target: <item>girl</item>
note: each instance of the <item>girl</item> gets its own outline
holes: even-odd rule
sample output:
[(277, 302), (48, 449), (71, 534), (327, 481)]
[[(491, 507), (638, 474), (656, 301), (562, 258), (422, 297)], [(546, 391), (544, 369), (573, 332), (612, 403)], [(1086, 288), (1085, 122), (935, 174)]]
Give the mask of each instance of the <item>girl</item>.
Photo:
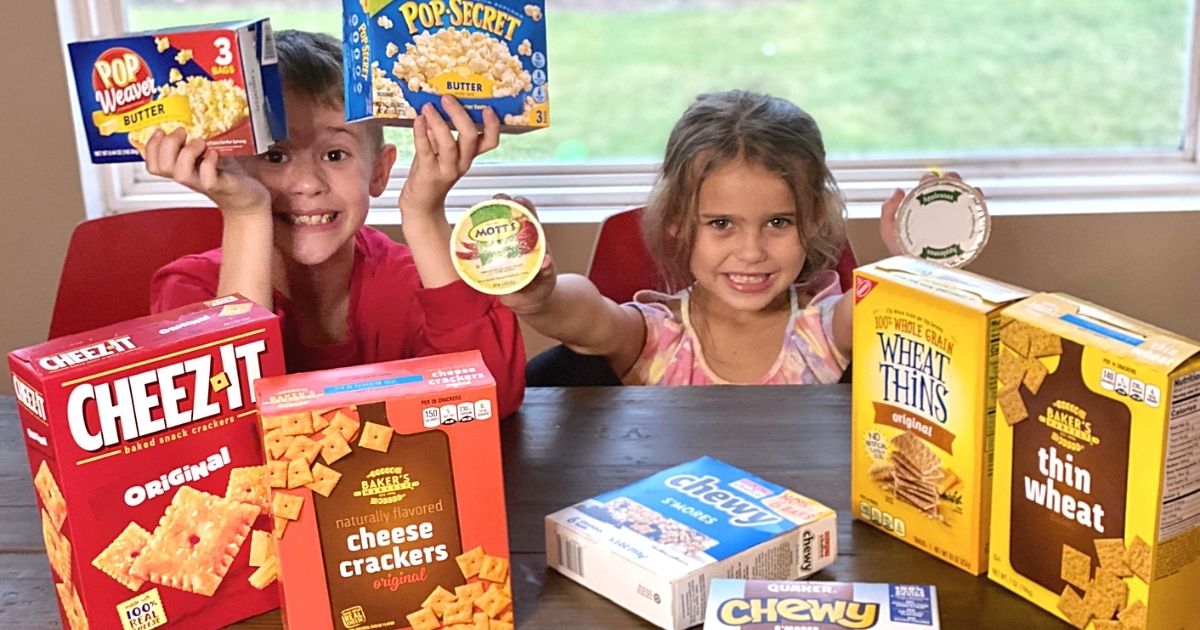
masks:
[[(839, 292), (835, 266), (845, 242), (842, 199), (827, 165), (821, 133), (812, 117), (785, 99), (743, 91), (702, 94), (685, 112), (670, 134), (660, 176), (642, 220), (645, 239), (672, 294), (640, 291), (633, 303), (619, 305), (601, 295), (584, 276), (556, 275), (549, 261), (532, 285), (502, 299), (522, 320), (579, 353), (606, 357), (625, 384), (663, 385), (836, 383), (848, 363), (851, 340), (852, 300)], [(890, 224), (904, 193), (898, 189), (884, 205), (882, 230), (890, 252), (898, 251)]]

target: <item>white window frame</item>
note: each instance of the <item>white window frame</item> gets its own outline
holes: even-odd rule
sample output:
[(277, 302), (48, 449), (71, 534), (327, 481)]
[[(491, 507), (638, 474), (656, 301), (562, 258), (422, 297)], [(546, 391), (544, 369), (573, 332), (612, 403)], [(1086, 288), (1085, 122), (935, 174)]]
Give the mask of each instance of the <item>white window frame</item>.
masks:
[[(1200, 211), (1200, 54), (1200, 2), (1192, 2), (1183, 135), (1180, 149), (1155, 151), (1011, 152), (988, 154), (947, 154), (934, 161), (928, 156), (910, 158), (831, 160), (830, 165), (847, 201), (849, 218), (867, 218), (878, 215), (878, 205), (895, 187), (908, 188), (931, 166), (957, 171), (986, 194), (992, 215), (1017, 215)], [(446, 212), (452, 220), (470, 205), (499, 191), (528, 196), (538, 204), (541, 218), (547, 223), (585, 223), (598, 221), (615, 212), (644, 204), (655, 178), (658, 162), (645, 161), (622, 163), (591, 163), (578, 165), (476, 164), (450, 193)], [(80, 165), (86, 190), (95, 190), (89, 202), (89, 216), (168, 206), (211, 205), (206, 198), (169, 181), (148, 174), (140, 163), (92, 166), (84, 144), (80, 149)], [(120, 0), (57, 0), (64, 42), (99, 37), (126, 31)], [(375, 225), (400, 223), (396, 203), (408, 168), (398, 165), (383, 196), (373, 199), (368, 221)]]

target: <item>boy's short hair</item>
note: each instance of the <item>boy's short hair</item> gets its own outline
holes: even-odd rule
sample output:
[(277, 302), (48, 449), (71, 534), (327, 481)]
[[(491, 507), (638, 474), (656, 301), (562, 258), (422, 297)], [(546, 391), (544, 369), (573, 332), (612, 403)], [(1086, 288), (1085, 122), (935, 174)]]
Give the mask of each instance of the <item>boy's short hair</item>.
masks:
[[(311, 99), (318, 104), (340, 109), (344, 107), (343, 51), (341, 41), (327, 34), (290, 29), (275, 32), (277, 59), (283, 87), (296, 95)], [(377, 149), (383, 145), (383, 127), (372, 120), (361, 124), (369, 125), (368, 130), (373, 146)]]

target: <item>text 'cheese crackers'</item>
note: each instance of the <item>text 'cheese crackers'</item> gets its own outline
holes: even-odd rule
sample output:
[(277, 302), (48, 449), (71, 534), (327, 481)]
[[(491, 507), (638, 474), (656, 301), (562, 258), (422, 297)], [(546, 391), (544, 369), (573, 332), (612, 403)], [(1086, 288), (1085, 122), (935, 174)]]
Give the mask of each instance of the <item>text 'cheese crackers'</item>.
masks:
[(252, 572), (247, 543), (254, 530), (268, 531), (271, 522), (265, 505), (266, 487), (253, 386), (258, 379), (283, 373), (284, 367), (277, 317), (243, 298), (231, 296), (51, 341), (10, 353), (9, 360), (22, 428), (41, 510), (43, 534), (67, 629), (148, 630), (162, 626), (219, 627), (276, 607), (276, 593), (255, 588), (247, 581)]

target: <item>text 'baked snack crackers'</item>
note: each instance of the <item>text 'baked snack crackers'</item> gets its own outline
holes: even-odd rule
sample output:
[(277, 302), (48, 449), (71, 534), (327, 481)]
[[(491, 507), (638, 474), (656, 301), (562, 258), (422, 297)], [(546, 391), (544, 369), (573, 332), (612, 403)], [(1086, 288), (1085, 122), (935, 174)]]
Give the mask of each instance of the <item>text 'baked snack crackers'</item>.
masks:
[(1200, 429), (1200, 344), (1063, 294), (1038, 294), (1003, 311), (1001, 362), (1010, 364), (997, 383), (1000, 412), (996, 430), (994, 496), (991, 524), (992, 547), (989, 577), (1080, 629), (1195, 630), (1200, 626), (1200, 452), (1196, 447)]
[(704, 621), (707, 583), (714, 578), (796, 579), (813, 574), (833, 562), (837, 556), (836, 512), (818, 502), (713, 458), (703, 457), (660, 472), (625, 487), (614, 490), (545, 516), (547, 565), (658, 626), (670, 630), (688, 628)]
[(726, 579), (711, 580), (704, 630), (764, 630), (807, 629), (938, 630), (940, 625), (936, 587), (928, 585), (827, 582), (823, 581), (781, 581)]
[(483, 108), (493, 108), (504, 132), (519, 133), (550, 126), (550, 116), (545, 12), (545, 0), (343, 0), (343, 47), (345, 60), (345, 98), (348, 121), (372, 119), (388, 124), (409, 125), (426, 104), (431, 104), (445, 116), (441, 103), (442, 95), (456, 96), (476, 124), (482, 124)]
[(141, 151), (157, 129), (167, 133), (184, 128), (189, 139), (204, 138), (209, 148), (230, 155), (253, 155), (264, 151), (275, 142), (286, 138), (287, 132), (274, 40), (268, 19), (134, 33), (114, 38), (70, 43), (68, 47), (85, 131), (93, 163), (142, 161)]
[[(42, 531), (67, 629), (146, 630), (161, 627), (219, 627), (272, 609), (279, 603), (275, 591), (255, 589), (248, 580), (255, 569), (249, 562), (251, 532), (270, 530), (271, 521), (265, 506), (265, 476), (246, 473), (264, 469), (253, 386), (259, 378), (283, 373), (284, 367), (277, 317), (242, 297), (231, 296), (51, 341), (9, 353), (9, 365), (41, 514)], [(51, 619), (28, 621), (53, 626)]]
[(999, 312), (1003, 306), (1031, 294), (1025, 290), (917, 258), (895, 257), (855, 270), (852, 408), (851, 505), (854, 516), (975, 575), (986, 571), (988, 515), (991, 485), (990, 443), (994, 424), (995, 401), (992, 391), (998, 368)]
[(291, 629), (320, 630), (412, 628), (422, 630), (446, 627), (512, 629), (512, 597), (495, 385), (478, 352), (467, 352), (266, 379), (257, 383), (278, 553), (275, 564), (264, 569), (260, 579), (281, 582), (285, 625)]

